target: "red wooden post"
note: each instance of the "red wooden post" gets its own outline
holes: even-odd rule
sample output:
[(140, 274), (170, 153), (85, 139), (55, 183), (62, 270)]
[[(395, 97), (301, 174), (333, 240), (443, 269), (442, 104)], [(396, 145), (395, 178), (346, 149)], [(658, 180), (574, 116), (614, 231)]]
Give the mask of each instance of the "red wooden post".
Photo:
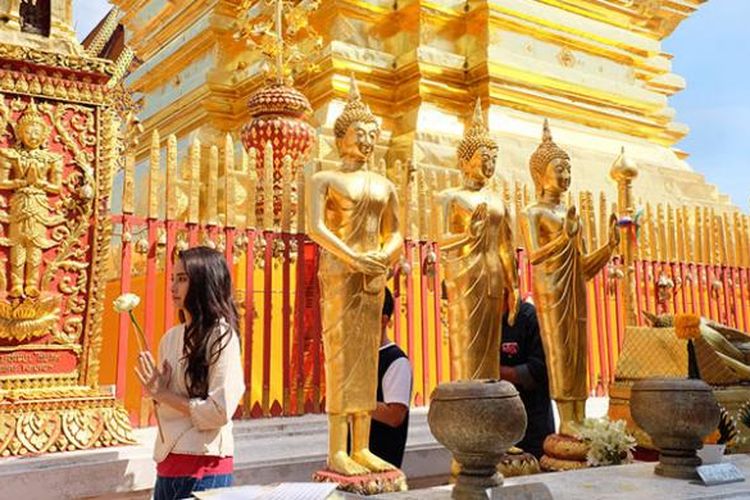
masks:
[(739, 288), (741, 304), (742, 305), (743, 331), (747, 332), (750, 325), (750, 321), (748, 317), (748, 312), (746, 294), (750, 285), (747, 274), (747, 269), (741, 268), (739, 270), (739, 278), (740, 288)]
[(290, 250), (291, 236), (289, 233), (281, 233), (280, 236), (284, 245), (282, 269), (282, 380), (282, 409), (284, 415), (290, 415), (290, 371), (291, 366), (290, 350), (291, 336), (293, 333), (291, 326), (291, 300), (290, 302), (291, 284)]
[[(313, 308), (315, 330), (315, 334), (313, 338), (313, 347), (312, 351), (313, 359), (313, 388), (314, 392), (313, 409), (315, 413), (321, 413), (321, 372), (322, 368), (320, 363), (322, 350), (322, 326), (319, 306)], [(313, 244), (314, 256), (313, 260), (316, 270), (319, 265), (319, 255), (320, 249), (317, 245)], [(321, 299), (319, 286), (314, 286), (314, 304), (319, 304)]]
[(436, 375), (438, 384), (443, 381), (443, 343), (441, 306), (442, 296), (442, 289), (440, 277), (440, 252), (438, 243), (432, 243), (434, 252), (436, 256), (433, 279), (434, 303), (434, 316), (436, 347), (436, 356), (437, 360), (436, 367)]
[(706, 289), (708, 293), (708, 302), (710, 318), (715, 320), (720, 321), (720, 313), (718, 293), (716, 299), (714, 296), (713, 282), (716, 278), (714, 267), (708, 263), (705, 268), (707, 279), (707, 285)]
[[(739, 315), (737, 317), (737, 328), (747, 332), (747, 311), (745, 307), (745, 284), (743, 278), (743, 269), (739, 267), (733, 268), (733, 279), (734, 287), (736, 290), (734, 300), (734, 307), (739, 311)], [(737, 293), (739, 296), (739, 301), (737, 298)]]
[[(688, 271), (691, 278), (690, 292), (691, 302), (691, 312), (694, 314), (701, 314), (703, 310), (701, 293), (700, 280), (701, 278), (695, 264), (689, 262), (688, 267)], [(698, 294), (696, 297), (696, 287), (698, 287)]]
[(680, 312), (683, 313), (687, 312), (687, 302), (685, 299), (685, 287), (687, 284), (685, 281), (685, 271), (682, 266), (682, 262), (676, 264), (672, 262), (672, 276), (678, 276), (680, 279), (679, 301), (675, 297), (675, 311), (677, 307), (678, 302), (680, 306)]
[(600, 334), (600, 338), (604, 339), (606, 350), (607, 360), (607, 368), (606, 375), (602, 377), (605, 382), (603, 385), (604, 393), (607, 394), (608, 390), (608, 382), (614, 382), (614, 375), (615, 371), (613, 349), (613, 340), (617, 342), (617, 331), (611, 328), (610, 307), (610, 300), (606, 290), (601, 283), (606, 283), (607, 277), (606, 275), (607, 269), (606, 266), (595, 278), (599, 281), (596, 284), (596, 290), (598, 290), (601, 298), (604, 318), (604, 329)]
[[(643, 277), (642, 266), (642, 261), (638, 261), (634, 260), (633, 263), (634, 269), (636, 313), (637, 317), (638, 325), (643, 325), (643, 320), (642, 311), (643, 307), (642, 300), (643, 293), (642, 282)], [(628, 286), (627, 282), (624, 286)]]
[[(145, 302), (144, 306), (145, 314), (144, 329), (145, 327), (145, 336), (155, 356), (158, 352), (158, 346), (154, 345), (156, 302), (156, 288), (157, 260), (157, 242), (158, 222), (150, 217), (147, 221), (149, 250), (147, 255), (146, 272), (146, 279)], [(169, 288), (167, 288), (164, 293), (171, 296)]]
[[(624, 324), (623, 309), (623, 298), (622, 294), (626, 293), (623, 289), (624, 286), (630, 286), (629, 282), (623, 285), (622, 280), (612, 279), (615, 298), (615, 312), (617, 335), (618, 357), (622, 350), (625, 326)], [(613, 367), (613, 375), (614, 373), (616, 367)], [(637, 276), (635, 276), (636, 282), (637, 284)], [(634, 261), (632, 265), (636, 265)], [(631, 327), (635, 325), (627, 325)]]
[(256, 236), (256, 231), (251, 229), (247, 230), (248, 240), (246, 255), (245, 294), (245, 315), (244, 319), (245, 329), (244, 358), (244, 376), (246, 388), (244, 400), (244, 415), (248, 417), (251, 415), (253, 403), (252, 398), (252, 392), (253, 380), (252, 376), (253, 350), (253, 341), (255, 310), (254, 299), (254, 252)]
[(187, 223), (188, 233), (188, 241), (189, 247), (194, 247), (198, 245), (199, 228), (198, 224), (192, 223)]
[[(407, 355), (413, 360), (415, 356), (414, 310), (413, 272), (409, 272), (406, 277), (406, 308), (407, 330)], [(414, 243), (411, 241), (405, 241), (405, 253), (406, 259), (409, 269), (413, 271), (413, 249)]]
[[(130, 320), (127, 314), (120, 314), (118, 327), (117, 358), (116, 387), (116, 397), (121, 400), (125, 397), (127, 375), (128, 339), (128, 331), (130, 324)], [(120, 290), (121, 294), (130, 292), (131, 282), (132, 246), (129, 237), (125, 236), (130, 234), (130, 216), (126, 214), (121, 217), (122, 225), (122, 238)], [(131, 413), (131, 421), (133, 416)]]
[(172, 327), (174, 323), (174, 305), (172, 300), (171, 293), (169, 293), (173, 270), (174, 263), (173, 258), (176, 240), (176, 222), (168, 220), (165, 223), (167, 245), (166, 246), (164, 275), (165, 285), (164, 308), (164, 332)]
[(724, 299), (724, 309), (725, 313), (723, 317), (725, 324), (735, 327), (737, 326), (737, 320), (735, 311), (730, 296), (734, 295), (733, 288), (730, 286), (728, 274), (732, 271), (728, 267), (723, 265), (720, 268), (722, 279), (722, 291)]
[(231, 276), (233, 285), (236, 282), (236, 272), (234, 262), (234, 247), (235, 235), (236, 229), (231, 227), (224, 228), (225, 238), (225, 247), (224, 254)]
[(273, 267), (273, 246), (275, 234), (271, 231), (266, 231), (265, 234), (266, 241), (264, 265), (264, 296), (263, 349), (262, 411), (264, 416), (270, 416), (270, 382), (271, 360), (272, 321)]
[(400, 322), (401, 314), (401, 274), (400, 265), (398, 264), (394, 267), (393, 283), (394, 311), (394, 319), (393, 323), (394, 335), (394, 342), (399, 345), (401, 345), (402, 337), (401, 320)]
[[(587, 339), (587, 353), (589, 377), (588, 378), (589, 383), (588, 385), (590, 391), (596, 389), (597, 385), (595, 370), (593, 343), (593, 328), (594, 330), (593, 322), (590, 320), (591, 312), (587, 311), (586, 331)], [(586, 303), (589, 304), (590, 293), (590, 289), (587, 283), (586, 288)]]
[[(651, 269), (651, 273), (653, 286), (653, 296), (655, 305), (654, 312), (657, 314), (662, 314), (662, 302), (660, 301), (658, 281), (660, 276), (658, 271), (659, 271), (658, 263), (655, 261), (651, 261), (649, 264)], [(663, 310), (664, 314), (668, 311)]]
[(305, 378), (304, 355), (307, 348), (306, 344), (305, 325), (306, 292), (305, 267), (306, 260), (305, 237), (304, 233), (295, 235), (297, 246), (296, 282), (295, 299), (295, 328), (294, 333), (297, 337), (297, 360), (296, 358), (297, 371), (294, 375), (297, 398), (296, 414), (300, 415), (305, 413), (305, 405), (304, 382)]
[(602, 389), (609, 378), (609, 362), (607, 341), (609, 329), (605, 329), (603, 321), (603, 316), (607, 313), (602, 309), (600, 278), (602, 274), (596, 274), (593, 279), (594, 289), (595, 316), (599, 351), (600, 367), (601, 372), (600, 377)]
[(427, 242), (421, 241), (418, 244), (419, 265), (420, 275), (420, 312), (421, 334), (422, 360), (422, 370), (423, 400), (424, 404), (428, 404), (429, 392), (430, 359), (429, 350), (429, 335), (428, 312), (428, 280), (425, 272), (424, 265), (427, 253)]
[[(146, 265), (146, 282), (144, 310), (145, 311), (144, 332), (147, 344), (156, 358), (158, 355), (158, 345), (155, 345), (154, 341), (156, 325), (156, 294), (157, 268), (157, 241), (158, 223), (156, 219), (150, 218), (147, 220), (148, 234), (147, 239), (149, 246)], [(142, 421), (142, 425), (148, 425), (156, 422), (151, 422), (152, 417), (145, 417), (144, 413), (144, 405), (151, 405), (147, 392), (142, 388), (141, 407), (141, 413), (144, 417), (149, 419), (148, 423)], [(164, 293), (171, 297), (170, 289), (166, 288)]]
[(710, 286), (708, 273), (703, 264), (696, 265), (698, 279), (697, 281), (699, 298), (698, 296), (700, 315), (703, 316), (710, 316), (711, 305), (710, 302), (710, 292), (707, 299), (709, 304), (706, 304), (706, 287)]

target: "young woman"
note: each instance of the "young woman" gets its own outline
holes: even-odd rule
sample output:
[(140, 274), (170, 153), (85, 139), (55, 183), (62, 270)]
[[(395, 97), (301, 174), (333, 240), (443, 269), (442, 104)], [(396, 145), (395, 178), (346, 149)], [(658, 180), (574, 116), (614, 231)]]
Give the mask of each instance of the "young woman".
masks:
[(141, 383), (154, 400), (159, 428), (154, 454), (157, 465), (157, 479), (154, 490), (154, 500), (162, 500), (191, 497), (191, 492), (232, 485), (233, 451), (232, 417), (244, 392), (243, 374), (238, 333), (238, 315), (233, 300), (233, 289), (227, 264), (222, 254), (205, 246), (182, 251), (175, 263), (172, 279), (171, 294), (182, 322), (166, 333), (160, 343), (158, 366), (149, 352), (140, 353), (136, 371)]

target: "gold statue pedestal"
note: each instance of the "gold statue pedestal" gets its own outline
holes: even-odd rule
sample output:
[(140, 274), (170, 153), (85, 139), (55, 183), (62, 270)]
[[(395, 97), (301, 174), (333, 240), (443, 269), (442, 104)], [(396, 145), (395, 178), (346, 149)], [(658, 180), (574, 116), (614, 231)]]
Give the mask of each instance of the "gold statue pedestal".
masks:
[(332, 471), (328, 468), (320, 471), (315, 472), (312, 477), (314, 482), (329, 482), (338, 484), (338, 489), (347, 492), (365, 496), (381, 494), (408, 491), (406, 477), (402, 471), (398, 469), (381, 472), (372, 472), (367, 474), (348, 476)]
[(543, 444), (543, 449), (545, 453), (540, 460), (540, 465), (543, 471), (552, 472), (574, 470), (588, 468), (587, 457), (589, 445), (580, 439), (575, 437), (563, 434), (552, 434), (547, 437)]

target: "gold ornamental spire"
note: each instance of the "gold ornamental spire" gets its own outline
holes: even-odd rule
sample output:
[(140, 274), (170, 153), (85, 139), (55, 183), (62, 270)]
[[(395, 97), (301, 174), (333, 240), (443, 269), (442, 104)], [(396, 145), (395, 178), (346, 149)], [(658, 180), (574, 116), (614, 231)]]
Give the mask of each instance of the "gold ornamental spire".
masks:
[[(320, 5), (320, 0), (265, 0), (261, 2), (254, 0), (241, 0), (234, 39), (245, 39), (248, 46), (262, 53), (266, 60), (262, 68), (268, 80), (279, 84), (292, 85), (295, 73), (301, 70), (316, 71), (317, 67), (310, 62), (311, 54), (316, 54), (317, 50), (311, 51), (302, 47), (309, 40), (313, 40), (316, 49), (322, 48), (323, 40), (309, 24), (309, 17)], [(265, 4), (259, 10), (256, 4)]]

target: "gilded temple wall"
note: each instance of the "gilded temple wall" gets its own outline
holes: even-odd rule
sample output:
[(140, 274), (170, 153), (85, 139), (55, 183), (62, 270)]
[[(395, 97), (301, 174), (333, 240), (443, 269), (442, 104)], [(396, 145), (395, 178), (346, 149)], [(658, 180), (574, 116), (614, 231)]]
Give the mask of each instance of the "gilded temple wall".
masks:
[[(605, 191), (614, 200), (615, 187), (608, 179), (609, 166), (623, 145), (642, 170), (634, 186), (636, 196), (645, 201), (706, 204), (721, 209), (733, 208), (727, 199), (690, 167), (675, 145), (687, 132), (687, 127), (675, 121), (675, 110), (669, 107), (668, 97), (685, 87), (683, 79), (671, 72), (671, 56), (662, 52), (661, 41), (703, 2), (699, 0), (496, 0), (492, 1), (422, 0), (323, 0), (312, 21), (326, 43), (315, 56), (321, 70), (313, 75), (301, 75), (296, 82), (314, 106), (313, 122), (320, 132), (318, 155), (324, 168), (336, 157), (330, 126), (343, 105), (350, 72), (356, 74), (364, 98), (384, 122), (379, 157), (412, 161), (419, 168), (454, 168), (455, 149), (476, 98), (482, 98), (491, 131), (501, 145), (498, 172), (505, 181), (531, 182), (526, 162), (539, 141), (543, 116), (550, 118), (555, 141), (570, 152), (573, 162), (573, 190)], [(127, 80), (141, 101), (145, 135), (158, 128), (163, 137), (175, 133), (181, 145), (197, 135), (204, 145), (221, 144), (227, 131), (235, 135), (249, 118), (244, 104), (261, 83), (259, 58), (232, 38), (236, 1), (201, 0), (186, 2), (115, 0), (124, 13), (127, 40), (143, 63)], [(144, 161), (148, 141), (141, 141)]]

